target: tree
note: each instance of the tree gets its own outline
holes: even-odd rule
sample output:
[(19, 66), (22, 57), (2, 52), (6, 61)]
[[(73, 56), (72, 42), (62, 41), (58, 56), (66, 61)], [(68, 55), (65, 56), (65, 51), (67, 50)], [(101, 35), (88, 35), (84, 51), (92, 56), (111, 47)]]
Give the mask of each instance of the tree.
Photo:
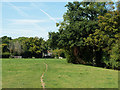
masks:
[(1, 37), (3, 45), (4, 44), (9, 44), (10, 40), (12, 40), (12, 38), (10, 37), (4, 36), (2, 37)]
[[(86, 57), (86, 53), (83, 54), (83, 51), (86, 51), (88, 53), (92, 52), (91, 49), (96, 47), (90, 47), (88, 44), (88, 47), (85, 43), (84, 38), (87, 38), (89, 35), (90, 34), (94, 33), (97, 28), (99, 28), (98, 23), (98, 18), (96, 18), (100, 15), (102, 15), (108, 11), (105, 8), (105, 3), (101, 3), (85, 2), (72, 2), (74, 3), (69, 2), (66, 6), (68, 9), (66, 13), (65, 12), (64, 17), (63, 15), (64, 21), (60, 23), (57, 23), (57, 26), (59, 26), (59, 31), (55, 33), (56, 32), (53, 32), (49, 34), (49, 38), (51, 45), (53, 45), (57, 47), (62, 48), (66, 51), (67, 55), (68, 62), (77, 63), (85, 63), (84, 58)], [(91, 60), (92, 55), (91, 54), (88, 61)], [(87, 51), (86, 49), (87, 47)]]
[(118, 2), (116, 2), (117, 10), (119, 13), (120, 11), (120, 1), (118, 0)]
[(21, 55), (22, 51), (22, 46), (20, 42), (18, 41), (14, 42), (13, 41), (13, 45), (10, 45), (10, 52), (12, 47), (13, 50), (13, 54), (16, 55)]
[(2, 44), (2, 53), (7, 52), (9, 52), (9, 44), (12, 39), (11, 37), (4, 36), (0, 38), (2, 41), (1, 46)]
[(119, 46), (120, 48), (120, 42), (119, 44), (120, 40), (119, 42), (120, 38), (119, 36), (120, 34), (120, 25), (119, 21), (120, 19), (120, 15), (118, 10), (114, 10), (114, 7), (112, 11), (111, 8), (104, 16), (100, 16), (98, 17), (99, 21), (98, 21), (99, 23), (98, 24), (100, 28), (95, 30), (95, 32), (94, 33), (89, 35), (90, 36), (86, 38), (88, 39), (84, 39), (88, 45), (94, 46), (101, 50), (103, 54), (101, 54), (103, 55), (99, 57), (101, 57), (100, 62), (98, 62), (99, 65), (101, 61), (102, 62), (105, 63), (107, 67), (112, 68), (118, 68), (119, 63), (118, 63), (120, 60), (120, 50)]
[(26, 39), (22, 42), (23, 44), (23, 48), (25, 52), (24, 52), (23, 56), (32, 57), (42, 57), (42, 53), (44, 48), (44, 44), (43, 46), (44, 42), (43, 38), (34, 37), (36, 38), (31, 37)]
[(3, 58), (6, 57), (6, 58), (10, 56), (9, 49), (9, 44), (12, 39), (11, 37), (4, 36), (0, 38), (0, 49), (2, 50), (1, 53)]
[(26, 37), (21, 37), (14, 39), (10, 41), (9, 46), (9, 50), (12, 56), (13, 55), (22, 55), (23, 52), (24, 54), (24, 47), (23, 49), (24, 46), (23, 41), (27, 39)]

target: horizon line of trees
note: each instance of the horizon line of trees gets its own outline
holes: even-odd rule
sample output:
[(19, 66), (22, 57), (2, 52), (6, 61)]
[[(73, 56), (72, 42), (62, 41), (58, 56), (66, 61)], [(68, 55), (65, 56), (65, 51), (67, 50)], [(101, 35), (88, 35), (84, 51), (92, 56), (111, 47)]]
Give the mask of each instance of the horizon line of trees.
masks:
[[(50, 49), (50, 48), (47, 41), (46, 42), (43, 38), (33, 37), (20, 37), (13, 39), (11, 37), (3, 36), (4, 37), (0, 37), (0, 39), (2, 43), (0, 43), (0, 47), (2, 51), (1, 54), (2, 54), (2, 58), (10, 58), (10, 57), (12, 58), (14, 56), (22, 56), (24, 58), (42, 58), (47, 57), (45, 58), (50, 58), (57, 57), (55, 58), (64, 57), (65, 59), (65, 55), (64, 50), (56, 48), (55, 50)], [(51, 54), (48, 54), (49, 53)]]
[(33, 37), (35, 38), (31, 37), (30, 38), (26, 37), (21, 37), (14, 39), (10, 38), (12, 37), (3, 36), (2, 38), (1, 36), (2, 42), (1, 46), (2, 48), (2, 57), (5, 58), (3, 57), (21, 56), (25, 58), (26, 58), (30, 57), (28, 58), (34, 57), (39, 58), (37, 57), (42, 57), (42, 54), (43, 52), (46, 53), (46, 48), (45, 46), (46, 42), (42, 39), (44, 38)]

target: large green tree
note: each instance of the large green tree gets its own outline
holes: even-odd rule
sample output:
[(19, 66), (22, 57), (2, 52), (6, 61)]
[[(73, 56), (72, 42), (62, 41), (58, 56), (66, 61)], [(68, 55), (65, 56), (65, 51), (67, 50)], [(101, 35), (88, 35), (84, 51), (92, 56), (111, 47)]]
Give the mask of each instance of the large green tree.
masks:
[[(86, 38), (91, 34), (95, 32), (95, 30), (99, 28), (98, 23), (98, 18), (96, 18), (100, 15), (105, 15), (103, 14), (107, 12), (106, 6), (105, 8), (106, 3), (102, 2), (103, 3), (86, 2), (72, 2), (74, 3), (69, 2), (66, 6), (67, 8), (67, 12), (63, 15), (64, 21), (60, 23), (57, 23), (58, 28), (59, 26), (59, 31), (55, 33), (56, 32), (51, 32), (49, 35), (49, 40), (52, 42), (50, 42), (54, 47), (57, 46), (57, 47), (65, 49), (67, 56), (68, 62), (77, 63), (85, 63), (86, 57), (90, 59), (87, 59), (88, 62), (92, 60), (93, 54), (92, 55), (93, 51), (92, 49), (96, 47), (93, 46), (90, 46), (85, 44), (84, 38)], [(86, 53), (87, 51), (87, 55)]]
[(89, 37), (86, 37), (88, 38), (84, 40), (88, 43), (88, 44), (93, 46), (93, 45), (100, 49), (102, 49), (103, 54), (102, 54), (101, 58), (101, 62), (104, 62), (105, 63), (107, 67), (114, 68), (118, 68), (120, 59), (120, 21), (119, 23), (120, 17), (120, 13), (118, 9), (116, 10), (115, 11), (113, 6), (113, 10), (109, 10), (104, 16), (100, 16), (98, 17), (99, 21), (98, 21), (99, 23), (98, 24), (100, 28), (95, 30), (95, 32), (94, 33), (89, 35)]

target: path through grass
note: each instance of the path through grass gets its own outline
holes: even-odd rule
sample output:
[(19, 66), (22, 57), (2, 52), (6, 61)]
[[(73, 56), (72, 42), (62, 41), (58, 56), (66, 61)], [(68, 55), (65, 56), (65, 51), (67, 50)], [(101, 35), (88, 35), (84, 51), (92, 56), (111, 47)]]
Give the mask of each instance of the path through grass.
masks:
[(40, 80), (40, 78), (46, 67), (44, 63), (46, 63), (48, 66), (47, 72), (44, 73), (44, 75), (43, 79), (45, 83), (45, 87), (48, 88), (118, 88), (118, 71), (110, 70), (97, 67), (88, 66), (84, 65), (80, 65), (70, 64), (65, 61), (67, 60), (51, 59), (12, 59), (3, 59), (2, 62), (2, 67), (3, 71), (2, 76), (2, 84), (3, 88), (42, 88)]

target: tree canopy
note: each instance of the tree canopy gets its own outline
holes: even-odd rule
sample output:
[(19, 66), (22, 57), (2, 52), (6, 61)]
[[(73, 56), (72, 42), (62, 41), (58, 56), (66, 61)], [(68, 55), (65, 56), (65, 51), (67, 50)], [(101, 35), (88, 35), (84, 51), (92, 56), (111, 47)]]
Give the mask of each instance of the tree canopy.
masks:
[[(64, 7), (67, 7), (67, 11), (63, 16), (64, 20), (61, 22), (56, 24), (59, 28), (58, 32), (50, 32), (49, 35), (49, 40), (50, 46), (55, 48), (56, 47), (62, 48), (66, 51), (67, 55), (67, 58), (68, 62), (75, 63), (84, 63), (82, 64), (88, 63), (92, 63), (93, 65), (102, 66), (106, 65), (115, 68), (116, 66), (113, 67), (110, 63), (113, 60), (115, 63), (117, 59), (118, 61), (118, 56), (119, 52), (116, 52), (116, 50), (119, 51), (117, 48), (115, 51), (115, 47), (118, 48), (119, 36), (120, 29), (119, 27), (120, 25), (119, 20), (120, 20), (119, 16), (119, 11), (114, 9), (114, 3), (112, 2), (70, 2)], [(109, 63), (109, 65), (105, 63), (105, 61), (106, 60), (107, 60), (111, 61)], [(110, 50), (111, 53), (109, 53), (108, 47)], [(112, 57), (114, 57), (114, 59), (109, 59)], [(105, 57), (106, 57), (106, 59), (102, 59)], [(105, 53), (107, 54), (102, 54)]]

